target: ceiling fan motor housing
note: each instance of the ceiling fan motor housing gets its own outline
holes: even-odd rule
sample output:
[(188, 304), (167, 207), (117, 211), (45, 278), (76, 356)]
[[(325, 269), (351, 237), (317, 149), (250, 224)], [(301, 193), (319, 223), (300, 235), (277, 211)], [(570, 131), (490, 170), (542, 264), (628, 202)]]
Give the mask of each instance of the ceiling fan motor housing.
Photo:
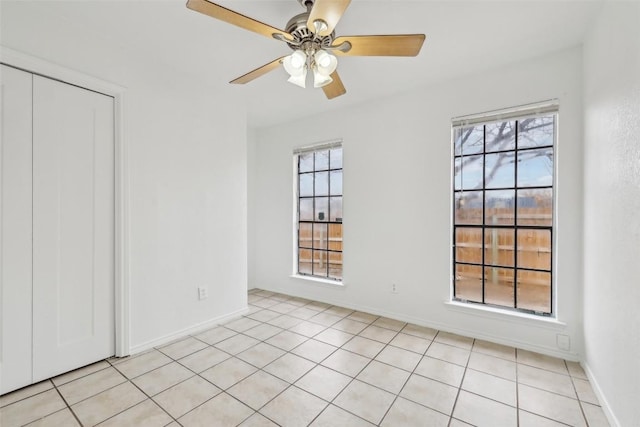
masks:
[[(319, 36), (313, 33), (307, 26), (308, 18), (309, 20), (310, 10), (309, 10), (290, 18), (284, 30), (294, 37), (294, 42), (287, 43), (291, 49), (295, 50), (302, 49), (306, 52), (312, 49), (312, 54), (316, 51), (330, 47), (335, 37), (335, 31), (326, 36)], [(299, 0), (304, 5), (305, 0)]]

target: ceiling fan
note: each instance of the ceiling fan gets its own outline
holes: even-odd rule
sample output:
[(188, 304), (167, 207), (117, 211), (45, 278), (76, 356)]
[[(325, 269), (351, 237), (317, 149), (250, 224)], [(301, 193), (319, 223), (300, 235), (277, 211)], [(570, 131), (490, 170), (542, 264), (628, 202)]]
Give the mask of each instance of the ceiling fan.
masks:
[(245, 84), (277, 68), (282, 64), (290, 77), (288, 81), (304, 88), (307, 80), (307, 70), (313, 72), (313, 84), (316, 88), (321, 87), (329, 100), (343, 94), (346, 90), (336, 70), (337, 64), (337, 56), (415, 56), (419, 53), (425, 38), (425, 34), (371, 35), (347, 36), (336, 37), (334, 29), (352, 0), (297, 0), (307, 10), (289, 20), (284, 31), (248, 17), (207, 0), (187, 0), (187, 8), (259, 34), (285, 43), (293, 50), (292, 54), (281, 57), (231, 81), (234, 84)]

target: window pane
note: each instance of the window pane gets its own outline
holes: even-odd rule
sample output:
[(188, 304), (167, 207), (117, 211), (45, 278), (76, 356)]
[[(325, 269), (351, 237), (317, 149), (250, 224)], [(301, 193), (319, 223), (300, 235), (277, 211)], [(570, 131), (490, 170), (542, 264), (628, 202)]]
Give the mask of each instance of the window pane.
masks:
[(327, 260), (328, 262), (327, 256), (327, 252), (320, 250), (313, 250), (313, 274), (317, 276), (327, 277), (327, 271), (328, 267)]
[(482, 262), (482, 229), (478, 228), (467, 228), (457, 227), (455, 235), (455, 241), (456, 261), (461, 262), (465, 262), (481, 264)]
[(485, 228), (485, 244), (484, 248), (485, 254), (485, 265), (502, 266), (514, 266), (514, 229)]
[(341, 169), (342, 167), (342, 148), (336, 148), (338, 149), (334, 149), (330, 150), (330, 168), (333, 169)]
[(519, 229), (517, 233), (518, 256), (517, 265), (521, 268), (530, 268), (544, 270), (551, 270), (551, 234), (550, 230)]
[(315, 196), (325, 196), (329, 194), (329, 184), (328, 179), (329, 177), (328, 172), (316, 172), (315, 175)]
[(314, 216), (313, 205), (313, 198), (305, 198), (299, 200), (299, 221), (313, 221)]
[(515, 171), (514, 162), (515, 152), (506, 152), (504, 153), (499, 153), (486, 155), (485, 176), (485, 188), (515, 187)]
[(328, 232), (329, 232), (329, 240), (328, 244), (330, 250), (338, 251), (342, 251), (342, 224), (329, 224)]
[(467, 192), (455, 192), (455, 224), (482, 224), (482, 191), (471, 191)]
[(330, 197), (330, 221), (335, 222), (342, 222), (343, 215), (342, 206), (342, 196), (338, 197)]
[(454, 130), (454, 149), (455, 155), (464, 155), (480, 153), (484, 150), (483, 142), (483, 134), (484, 132), (482, 124), (481, 126), (458, 129)]
[(299, 223), (299, 230), (298, 234), (299, 240), (299, 247), (304, 248), (312, 248), (312, 223)]
[(486, 199), (485, 204), (485, 223), (488, 225), (514, 225), (514, 208), (515, 202), (514, 198), (515, 192), (514, 190), (494, 190), (492, 191), (486, 191), (485, 195)]
[(553, 146), (555, 135), (555, 122), (555, 116), (547, 116), (543, 117), (529, 118), (519, 120), (518, 123), (519, 128), (518, 143), (518, 148), (549, 146)]
[(315, 197), (315, 221), (328, 221), (329, 212), (328, 211), (328, 203), (329, 197)]
[(515, 149), (515, 122), (503, 122), (499, 123), (486, 124), (486, 146), (485, 151), (488, 152), (508, 150), (512, 150)]
[(315, 152), (315, 169), (316, 171), (323, 170), (327, 170), (329, 166), (329, 151), (327, 150), (322, 150), (324, 151), (319, 151)]
[(313, 171), (313, 161), (314, 157), (313, 153), (307, 153), (299, 155), (299, 172), (308, 172)]
[(517, 308), (532, 310), (547, 313), (551, 313), (551, 274), (546, 272), (538, 272), (518, 270), (517, 304)]
[(313, 226), (313, 249), (327, 249), (327, 224), (315, 223)]
[(546, 149), (526, 150), (518, 153), (518, 187), (539, 186), (551, 186), (553, 183), (553, 148), (544, 148)]
[(300, 249), (298, 252), (298, 269), (299, 273), (306, 274), (312, 274), (312, 262), (311, 264), (312, 256), (312, 251), (309, 249)]
[(454, 295), (457, 298), (467, 300), (469, 301), (482, 302), (482, 267), (460, 264), (456, 264)]
[(499, 305), (509, 307), (514, 307), (514, 270), (512, 269), (489, 267), (485, 269), (485, 303)]
[(483, 169), (483, 155), (478, 156), (470, 156), (455, 159), (454, 171), (455, 187), (457, 189), (482, 189)]
[(343, 263), (342, 262), (343, 254), (340, 252), (329, 252), (329, 277), (338, 279), (342, 279), (342, 267)]
[(302, 197), (309, 196), (313, 196), (313, 173), (308, 173), (304, 174), (299, 174), (299, 196)]
[(517, 195), (518, 199), (517, 206), (517, 220), (519, 225), (552, 226), (553, 201), (552, 196), (552, 189), (534, 189), (518, 190)]
[(342, 170), (338, 170), (340, 171), (334, 171), (330, 172), (330, 194), (333, 195), (342, 195)]

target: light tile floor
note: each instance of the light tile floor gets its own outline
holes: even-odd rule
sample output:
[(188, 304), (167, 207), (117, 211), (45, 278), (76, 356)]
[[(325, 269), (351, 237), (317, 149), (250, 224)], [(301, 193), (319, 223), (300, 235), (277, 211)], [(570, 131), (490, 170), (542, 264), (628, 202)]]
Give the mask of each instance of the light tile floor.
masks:
[(102, 361), (0, 397), (0, 425), (4, 427), (23, 426), (216, 426), (388, 426), (399, 427), (422, 426), (607, 426), (607, 420), (580, 364), (326, 304), (255, 289), (249, 292), (249, 313), (225, 324), (132, 357)]

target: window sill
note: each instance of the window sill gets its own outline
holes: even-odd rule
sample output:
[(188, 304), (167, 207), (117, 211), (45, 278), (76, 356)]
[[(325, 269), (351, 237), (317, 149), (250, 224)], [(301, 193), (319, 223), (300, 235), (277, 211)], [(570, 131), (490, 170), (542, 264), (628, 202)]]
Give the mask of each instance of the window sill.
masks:
[(336, 286), (341, 288), (345, 286), (344, 282), (341, 282), (333, 280), (319, 278), (317, 277), (301, 275), (295, 274), (290, 275), (291, 278), (300, 279), (320, 284), (324, 284)]
[(450, 310), (472, 315), (488, 318), (503, 320), (507, 319), (519, 323), (544, 327), (557, 330), (566, 328), (567, 324), (554, 317), (546, 317), (530, 314), (506, 310), (474, 304), (470, 304), (454, 301), (445, 301), (444, 304)]

